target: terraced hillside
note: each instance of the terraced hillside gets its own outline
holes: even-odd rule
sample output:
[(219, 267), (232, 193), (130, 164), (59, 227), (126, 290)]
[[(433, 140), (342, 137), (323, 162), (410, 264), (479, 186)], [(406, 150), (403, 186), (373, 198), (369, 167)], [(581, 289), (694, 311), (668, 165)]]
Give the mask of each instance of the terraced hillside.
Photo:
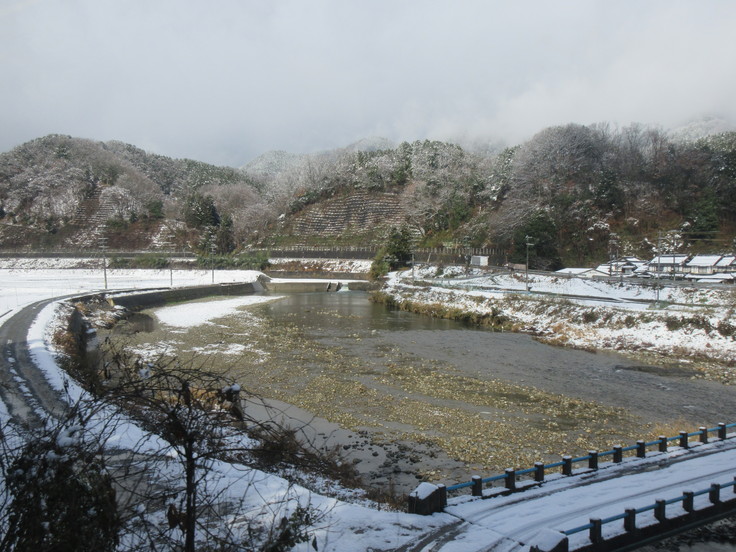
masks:
[(363, 190), (356, 190), (307, 207), (282, 224), (275, 239), (283, 243), (288, 242), (292, 245), (309, 245), (361, 238), (362, 243), (379, 243), (393, 226), (401, 226), (406, 220), (406, 214), (401, 204), (401, 195), (393, 193), (379, 192), (367, 192)]

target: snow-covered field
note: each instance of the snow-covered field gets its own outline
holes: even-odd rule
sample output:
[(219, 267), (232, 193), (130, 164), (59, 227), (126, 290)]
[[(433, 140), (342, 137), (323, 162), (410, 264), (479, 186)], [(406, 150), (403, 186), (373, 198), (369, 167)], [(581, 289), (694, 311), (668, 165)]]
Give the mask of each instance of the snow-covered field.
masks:
[(479, 314), (495, 312), (507, 318), (515, 330), (533, 333), (554, 344), (593, 349), (608, 349), (626, 353), (649, 352), (679, 359), (705, 359), (723, 365), (724, 381), (731, 381), (734, 376), (732, 368), (736, 361), (736, 289), (698, 287), (638, 285), (624, 281), (619, 283), (551, 275), (530, 274), (528, 283), (524, 274), (489, 274), (481, 272), (467, 274), (463, 267), (449, 267), (439, 271), (435, 266), (394, 274), (385, 290), (396, 300), (428, 305), (437, 304)]

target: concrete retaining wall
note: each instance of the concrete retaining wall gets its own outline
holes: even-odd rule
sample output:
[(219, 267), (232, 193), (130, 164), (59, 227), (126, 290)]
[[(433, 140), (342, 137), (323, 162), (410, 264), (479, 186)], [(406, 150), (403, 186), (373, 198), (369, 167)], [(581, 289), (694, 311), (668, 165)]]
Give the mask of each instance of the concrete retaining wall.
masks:
[(183, 302), (213, 296), (231, 296), (251, 294), (264, 290), (263, 286), (258, 282), (236, 284), (222, 284), (157, 290), (140, 293), (132, 293), (124, 295), (107, 297), (108, 302), (114, 306), (120, 305), (130, 309), (146, 309), (174, 302)]

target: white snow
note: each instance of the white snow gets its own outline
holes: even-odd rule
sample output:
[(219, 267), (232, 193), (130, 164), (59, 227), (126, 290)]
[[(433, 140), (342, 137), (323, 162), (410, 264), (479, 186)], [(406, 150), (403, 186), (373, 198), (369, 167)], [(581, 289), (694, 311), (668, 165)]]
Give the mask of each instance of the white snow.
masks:
[(508, 318), (518, 330), (531, 332), (558, 343), (578, 347), (632, 352), (640, 350), (661, 354), (707, 358), (729, 365), (736, 363), (736, 341), (728, 329), (736, 325), (734, 290), (690, 285), (667, 286), (665, 282), (640, 285), (627, 282), (613, 283), (609, 281), (544, 274), (504, 273), (494, 274), (471, 270), (468, 274), (462, 267), (446, 267), (439, 275), (437, 267), (426, 267), (416, 270), (393, 274), (385, 291), (399, 301), (407, 299), (418, 304), (438, 304), (480, 314), (499, 313)]
[(715, 267), (722, 257), (723, 256), (717, 255), (695, 255), (691, 260), (686, 263), (686, 266), (709, 267)]
[[(100, 263), (98, 268), (62, 268), (73, 263), (68, 259), (25, 259), (21, 261), (14, 259), (0, 259), (0, 322), (23, 306), (47, 298), (80, 294), (105, 290), (105, 276)], [(107, 269), (107, 290), (120, 290), (170, 287), (171, 283), (176, 287), (217, 283), (254, 282), (261, 273), (256, 271), (236, 270), (209, 271), (205, 270), (153, 270)]]
[(306, 269), (318, 269), (326, 271), (362, 273), (367, 273), (370, 269), (373, 260), (328, 259), (310, 259), (288, 258), (270, 258), (269, 262), (272, 268), (277, 270), (283, 267), (279, 265), (299, 264)]
[[(449, 499), (446, 511), (470, 523), (474, 527), (494, 531), (507, 538), (533, 545), (538, 537), (546, 545), (552, 540), (547, 532), (540, 534), (541, 530), (563, 531), (586, 525), (591, 518), (607, 518), (623, 513), (626, 508), (639, 508), (653, 504), (656, 500), (678, 498), (685, 490), (696, 491), (708, 489), (712, 483), (729, 484), (736, 473), (736, 443), (730, 440), (701, 445), (687, 451), (675, 448), (668, 453), (650, 453), (646, 459), (626, 458), (622, 464), (603, 463), (600, 470), (568, 478), (559, 475), (553, 476), (540, 487), (525, 491), (521, 501), (517, 495), (482, 500), (465, 495)], [(604, 536), (623, 532), (622, 520), (604, 525)], [(571, 547), (587, 544), (588, 531), (584, 531), (570, 536)], [(634, 470), (623, 477), (612, 477), (615, 473), (646, 464), (655, 469)], [(637, 515), (637, 527), (654, 522), (650, 513)], [(687, 461), (664, 463), (666, 456), (681, 458), (688, 457)], [(667, 510), (672, 517), (677, 514), (679, 505), (669, 505)], [(733, 494), (732, 489), (725, 489), (722, 494)], [(442, 552), (450, 549), (441, 548)]]
[[(277, 520), (293, 511), (297, 504), (310, 505), (320, 511), (320, 519), (313, 532), (320, 552), (363, 552), (369, 549), (392, 549), (415, 541), (427, 532), (452, 522), (455, 518), (444, 514), (425, 517), (368, 507), (369, 501), (362, 499), (360, 505), (322, 496), (274, 475), (216, 461), (204, 484), (215, 494), (242, 506), (240, 512), (264, 521)], [(22, 307), (42, 299), (103, 290), (102, 270), (45, 268), (35, 269), (26, 267), (22, 269), (0, 268), (1, 323)], [(54, 330), (61, 303), (55, 302), (42, 309), (29, 331), (28, 340), (34, 361), (54, 388), (71, 403), (89, 400), (84, 390), (66, 375), (55, 360), (55, 352), (50, 344), (50, 335)], [(156, 438), (148, 435), (118, 412), (105, 407), (94, 415), (85, 430), (99, 433), (113, 431), (107, 439), (108, 447), (135, 449), (141, 452), (165, 450), (165, 444)], [(108, 270), (108, 290), (168, 287), (171, 275), (169, 271), (127, 270)], [(213, 309), (214, 316), (199, 314), (195, 317), (172, 311), (181, 318), (167, 318), (170, 322), (192, 324), (222, 316), (254, 301), (251, 296), (242, 300), (209, 301), (202, 304), (212, 309), (213, 303), (223, 303)], [(207, 271), (173, 271), (174, 285), (211, 284), (211, 273)], [(254, 281), (260, 273), (250, 271), (215, 271), (215, 282)], [(177, 462), (156, 465), (163, 478), (176, 476)], [(73, 445), (74, 434), (63, 433), (59, 445)], [(9, 420), (9, 412), (0, 400), (0, 421)], [(304, 552), (314, 550), (309, 542), (297, 546), (294, 550)], [(238, 530), (238, 518), (223, 521), (231, 524), (232, 530)]]
[(181, 328), (195, 327), (238, 312), (241, 307), (282, 299), (276, 296), (265, 296), (251, 295), (229, 299), (211, 300), (204, 302), (196, 302), (164, 307), (155, 310), (155, 315), (159, 321), (169, 326)]
[[(533, 501), (517, 501), (519, 495), (480, 501), (467, 497), (453, 498), (447, 513), (424, 517), (378, 509), (318, 495), (276, 476), (216, 462), (206, 484), (215, 492), (240, 500), (249, 514), (276, 520), (299, 504), (310, 504), (323, 514), (315, 531), (319, 551), (362, 552), (369, 549), (388, 550), (419, 541), (430, 532), (463, 519), (473, 526), (440, 548), (442, 552), (484, 550), (494, 542), (509, 542), (523, 534), (525, 539), (538, 538), (540, 544), (550, 545), (555, 538), (554, 531), (586, 523), (590, 516), (603, 517), (620, 512), (621, 505), (599, 508), (593, 494), (582, 490), (550, 493), (575, 478), (560, 478), (545, 484), (538, 494), (550, 495), (547, 510), (557, 516), (550, 522), (535, 516), (541, 511)], [(433, 278), (429, 287), (410, 286), (410, 271), (392, 279), (390, 293), (471, 308), (497, 304), (510, 294), (524, 295), (527, 282), (517, 276), (485, 275), (466, 280), (463, 267), (445, 268), (440, 279), (436, 267), (416, 270), (415, 277)], [(37, 268), (0, 268), (0, 323), (22, 306), (46, 298), (103, 289), (102, 270)], [(645, 311), (656, 298), (657, 290), (624, 285), (618, 286), (596, 281), (532, 275), (529, 283), (534, 291), (585, 296), (590, 299), (575, 299), (576, 305), (613, 305), (625, 315)], [(28, 339), (34, 359), (54, 387), (68, 395), (71, 402), (84, 398), (84, 392), (58, 367), (47, 334), (53, 329), (58, 303), (43, 308), (29, 332)], [(677, 483), (683, 476), (668, 468), (645, 472), (638, 477), (611, 480), (597, 495), (625, 500), (633, 493), (640, 497), (625, 507), (680, 493)], [(191, 305), (161, 308), (158, 315), (164, 323), (180, 327), (205, 323), (252, 303), (252, 298), (202, 302), (204, 313)], [(92, 421), (107, 428), (111, 418), (119, 420), (108, 444), (124, 448), (148, 443), (152, 450), (161, 450), (162, 445), (119, 414), (104, 409)], [(675, 288), (661, 291), (660, 300), (682, 303), (674, 312), (671, 305), (664, 313), (687, 313), (686, 307), (707, 304), (715, 318), (723, 315), (727, 306), (719, 304), (722, 296), (714, 292)], [(170, 271), (117, 270), (108, 272), (108, 289), (169, 287)], [(617, 338), (662, 343), (668, 338), (672, 347), (685, 336), (658, 337), (663, 326), (653, 322), (650, 328), (642, 322), (629, 336), (622, 334)], [(210, 284), (212, 275), (209, 271), (173, 271), (174, 285)], [(678, 463), (691, 475), (702, 476), (704, 488), (708, 486), (713, 470), (701, 460)], [(259, 274), (255, 271), (216, 271), (216, 282), (254, 281)], [(552, 315), (541, 312), (513, 313), (522, 324), (549, 324)], [(692, 331), (687, 341), (706, 343), (725, 354), (726, 350), (713, 335), (699, 335)], [(736, 465), (736, 451), (709, 456), (720, 465)], [(308, 542), (294, 548), (302, 552), (313, 550)], [(71, 444), (76, 434), (63, 434), (64, 444)], [(7, 419), (8, 411), (0, 402), (0, 417)], [(160, 468), (176, 470), (174, 461)], [(732, 356), (735, 348), (732, 339), (727, 345)], [(604, 335), (599, 330), (594, 342), (599, 343)]]
[(428, 482), (421, 482), (417, 487), (414, 492), (417, 498), (421, 500), (425, 499), (433, 494), (438, 488), (438, 486)]

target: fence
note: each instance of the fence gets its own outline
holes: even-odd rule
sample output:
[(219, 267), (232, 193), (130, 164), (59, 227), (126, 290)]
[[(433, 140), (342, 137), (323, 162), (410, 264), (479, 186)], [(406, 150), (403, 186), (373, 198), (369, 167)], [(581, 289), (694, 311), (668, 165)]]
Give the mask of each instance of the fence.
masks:
[[(342, 247), (294, 246), (285, 246), (266, 249), (259, 249), (268, 253), (270, 257), (279, 258), (287, 257), (306, 258), (373, 259), (379, 251), (379, 247), (346, 246)], [(505, 252), (497, 248), (440, 248), (416, 248), (412, 250), (415, 262), (422, 263), (437, 262), (457, 264), (468, 264), (472, 255), (489, 256), (490, 265), (502, 265), (505, 261)]]
[[(564, 476), (573, 475), (574, 465), (587, 462), (588, 470), (597, 470), (601, 459), (610, 456), (613, 463), (621, 463), (626, 453), (633, 452), (637, 458), (646, 458), (647, 448), (656, 446), (659, 452), (667, 452), (669, 443), (676, 441), (681, 448), (689, 449), (691, 437), (697, 437), (700, 443), (708, 443), (710, 433), (716, 433), (719, 440), (726, 440), (727, 430), (736, 427), (736, 423), (729, 424), (719, 423), (717, 427), (711, 428), (701, 427), (694, 432), (681, 431), (679, 435), (674, 437), (659, 436), (656, 440), (648, 441), (640, 440), (634, 445), (624, 447), (619, 445), (605, 452), (589, 451), (587, 455), (578, 457), (563, 456), (561, 461), (545, 464), (541, 462), (535, 463), (534, 467), (518, 470), (511, 468), (506, 469), (505, 473), (485, 478), (477, 475), (472, 477), (471, 481), (448, 486), (441, 485), (433, 486), (431, 493), (426, 486), (421, 486), (409, 495), (408, 512), (424, 515), (442, 511), (447, 504), (447, 496), (449, 492), (470, 488), (472, 496), (483, 497), (484, 484), (492, 487), (495, 482), (503, 482), (502, 495), (522, 489), (517, 489), (517, 480), (522, 476), (531, 476), (533, 486), (544, 482), (547, 470), (559, 469)], [(528, 488), (530, 484), (523, 487)]]

